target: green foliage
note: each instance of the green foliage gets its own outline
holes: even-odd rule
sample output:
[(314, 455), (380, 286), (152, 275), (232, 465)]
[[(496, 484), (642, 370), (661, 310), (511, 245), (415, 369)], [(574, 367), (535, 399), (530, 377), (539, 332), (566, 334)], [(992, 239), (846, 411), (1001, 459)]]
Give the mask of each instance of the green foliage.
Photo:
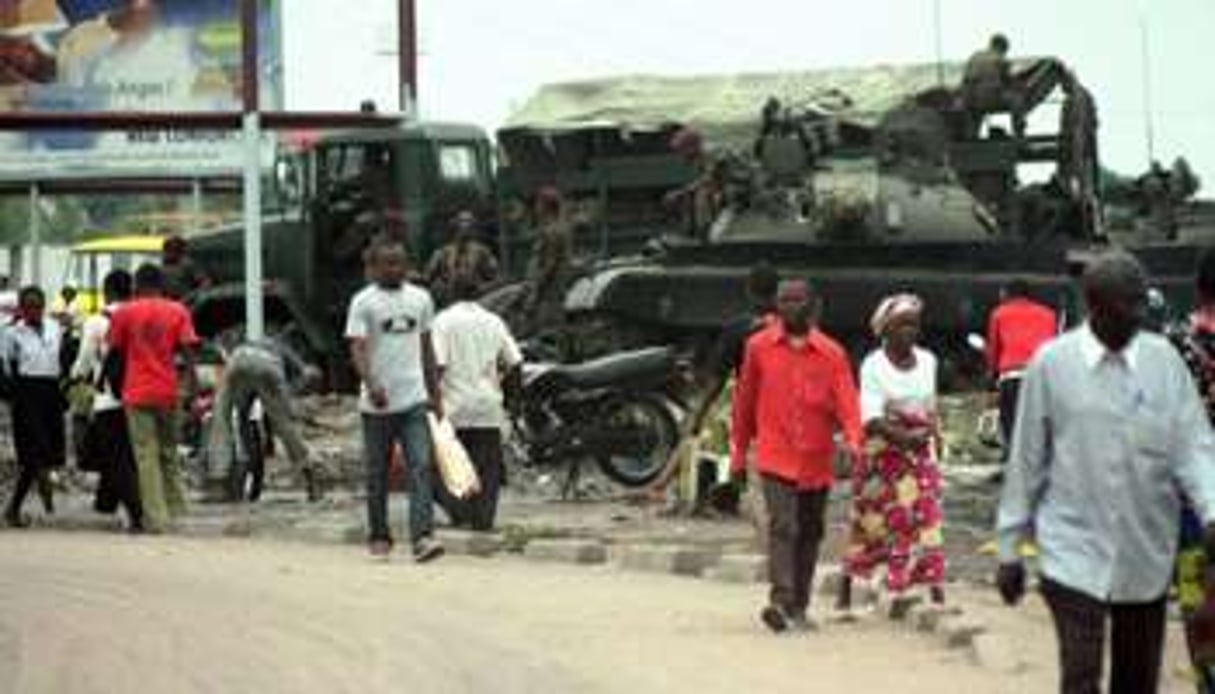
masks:
[[(72, 198), (55, 198), (44, 200), (40, 206), (42, 240), (47, 243), (68, 243), (76, 239), (86, 219), (85, 213), (78, 201)], [(7, 245), (23, 244), (29, 241), (30, 227), (30, 211), (28, 197), (5, 197), (0, 200), (0, 243)]]

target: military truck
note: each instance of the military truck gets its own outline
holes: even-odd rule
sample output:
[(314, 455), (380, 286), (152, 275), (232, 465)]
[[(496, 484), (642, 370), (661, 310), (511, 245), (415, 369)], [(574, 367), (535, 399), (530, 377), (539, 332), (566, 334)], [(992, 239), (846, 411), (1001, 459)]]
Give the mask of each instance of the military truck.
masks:
[[(277, 159), (265, 199), (263, 263), (267, 333), (285, 340), (332, 373), (345, 373), (345, 353), (340, 336), (347, 301), (366, 280), (362, 252), (370, 238), (383, 230), (399, 234), (406, 242), (411, 262), (418, 268), (442, 242), (446, 223), (458, 210), (469, 209), (488, 222), (482, 231), (487, 239), (496, 239), (492, 148), (487, 134), (476, 126), (457, 124), (415, 123), (387, 130), (330, 133), (285, 152)], [(243, 226), (229, 225), (189, 236), (189, 254), (210, 279), (212, 285), (188, 298), (201, 333), (209, 337), (244, 329)]]
[[(566, 309), (593, 352), (635, 344), (679, 342), (702, 347), (729, 315), (746, 310), (742, 282), (751, 264), (766, 259), (784, 274), (811, 277), (824, 297), (822, 323), (859, 352), (871, 344), (866, 318), (881, 296), (895, 290), (913, 290), (927, 299), (926, 335), (930, 344), (949, 355), (967, 355), (966, 334), (981, 330), (1002, 284), (1013, 277), (1027, 279), (1041, 297), (1075, 313), (1074, 276), (1092, 252), (1112, 243), (1104, 223), (1094, 98), (1065, 64), (1054, 57), (1013, 61), (1010, 88), (1029, 117), (1029, 133), (1014, 134), (1009, 113), (975, 113), (964, 101), (961, 64), (887, 66), (785, 73), (679, 78), (634, 77), (552, 85), (544, 88), (510, 122), (515, 132), (560, 133), (565, 140), (604, 141), (605, 120), (614, 121), (618, 139), (628, 142), (631, 131), (678, 125), (700, 130), (717, 166), (706, 180), (718, 207), (711, 223), (691, 234), (671, 220), (646, 253), (600, 265), (570, 288)], [(1195, 245), (1152, 234), (1125, 243), (1143, 259), (1167, 293), (1186, 303)], [(673, 165), (670, 151), (656, 155)]]

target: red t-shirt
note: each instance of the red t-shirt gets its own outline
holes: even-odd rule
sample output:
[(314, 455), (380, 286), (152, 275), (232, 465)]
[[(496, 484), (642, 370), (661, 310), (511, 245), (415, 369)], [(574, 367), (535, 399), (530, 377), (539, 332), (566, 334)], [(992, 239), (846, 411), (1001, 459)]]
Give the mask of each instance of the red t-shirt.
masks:
[(1025, 298), (1013, 298), (1002, 303), (994, 310), (989, 319), (987, 345), (987, 357), (990, 368), (997, 376), (1025, 368), (1039, 347), (1058, 335), (1058, 319), (1056, 313), (1048, 307)]
[(122, 394), (124, 404), (130, 406), (175, 407), (178, 402), (178, 382), (174, 357), (178, 349), (198, 343), (190, 314), (182, 304), (165, 298), (138, 298), (122, 306), (113, 316), (108, 339), (111, 347), (123, 352), (125, 357), (125, 370)]

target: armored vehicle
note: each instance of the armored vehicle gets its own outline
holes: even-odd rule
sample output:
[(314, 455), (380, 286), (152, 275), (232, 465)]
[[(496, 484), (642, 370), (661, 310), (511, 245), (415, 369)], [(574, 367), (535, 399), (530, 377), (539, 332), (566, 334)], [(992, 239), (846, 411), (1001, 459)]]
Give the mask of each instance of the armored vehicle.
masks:
[[(700, 347), (732, 315), (746, 310), (742, 282), (751, 264), (767, 260), (784, 274), (809, 277), (822, 292), (822, 324), (858, 351), (871, 341), (866, 326), (869, 312), (886, 292), (910, 289), (926, 298), (926, 340), (947, 354), (966, 354), (965, 334), (981, 330), (1002, 284), (1014, 277), (1027, 279), (1041, 297), (1075, 313), (1073, 278), (1088, 254), (1112, 242), (1103, 220), (1094, 99), (1067, 66), (1052, 57), (1013, 61), (1006, 109), (976, 110), (961, 88), (962, 65), (920, 65), (696, 78), (634, 78), (555, 85), (543, 88), (511, 122), (512, 133), (535, 133), (533, 145), (581, 141), (583, 150), (601, 152), (604, 140), (630, 142), (632, 132), (695, 130), (708, 146), (694, 169), (668, 149), (651, 157), (651, 169), (684, 173), (683, 186), (710, 201), (714, 212), (700, 225), (670, 219), (646, 226), (656, 240), (641, 254), (600, 264), (571, 287), (565, 308), (592, 352), (634, 343), (681, 342)], [(1150, 233), (1124, 242), (1144, 260), (1162, 287), (1185, 302), (1195, 247), (1167, 235)], [(550, 176), (556, 184), (567, 171), (556, 156)], [(1012, 126), (1025, 115), (1030, 126), (1024, 133)], [(611, 183), (603, 185), (598, 198), (612, 199)], [(612, 161), (596, 161), (595, 170), (612, 170)], [(608, 226), (618, 221), (609, 215), (598, 223)]]

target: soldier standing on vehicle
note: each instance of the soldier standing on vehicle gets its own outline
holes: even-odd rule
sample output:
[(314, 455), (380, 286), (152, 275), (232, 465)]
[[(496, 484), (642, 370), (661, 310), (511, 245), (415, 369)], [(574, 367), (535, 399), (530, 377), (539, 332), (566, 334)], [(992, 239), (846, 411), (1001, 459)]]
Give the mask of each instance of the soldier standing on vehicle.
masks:
[(731, 474), (736, 485), (745, 485), (751, 445), (755, 443), (755, 459), (770, 516), (769, 549), (770, 599), (759, 617), (773, 632), (780, 632), (790, 628), (813, 629), (807, 614), (830, 491), (834, 479), (835, 435), (840, 430), (848, 453), (855, 460), (859, 454), (862, 438), (859, 395), (846, 350), (814, 326), (815, 302), (807, 281), (782, 281), (777, 300), (780, 319), (749, 338), (732, 412)]
[(1162, 236), (1168, 240), (1176, 240), (1178, 228), (1172, 178), (1170, 172), (1163, 167), (1159, 161), (1152, 161), (1149, 172), (1141, 177), (1139, 184), (1150, 222), (1150, 228), (1153, 234)]
[(451, 224), (451, 239), (442, 247), (433, 253), (426, 266), (425, 279), (436, 304), (441, 307), (450, 302), (450, 285), (455, 276), (467, 276), (477, 283), (478, 290), (482, 290), (497, 277), (498, 263), (492, 251), (483, 243), (477, 239), (477, 219), (471, 211), (463, 210), (456, 215)]
[(532, 283), (528, 311), (534, 332), (558, 326), (563, 320), (565, 288), (571, 266), (572, 246), (572, 234), (569, 222), (566, 216), (560, 192), (555, 187), (547, 186), (538, 190), (535, 208), (535, 241), (528, 269), (528, 276)]
[(238, 411), (246, 411), (255, 399), (259, 402), (276, 435), (283, 441), (293, 468), (303, 479), (308, 500), (314, 502), (322, 498), (317, 472), (295, 423), (291, 405), (291, 393), (300, 391), (319, 380), (320, 375), (316, 368), (307, 364), (287, 346), (280, 343), (265, 340), (247, 342), (236, 347), (226, 358), (221, 382), (218, 388), (211, 424), (211, 440), (208, 447), (213, 468), (209, 471), (213, 478), (226, 479), (232, 468), (235, 443), (232, 427), (233, 416)]
[(690, 183), (665, 195), (664, 204), (679, 209), (682, 225), (690, 236), (697, 239), (707, 239), (717, 215), (722, 188), (720, 165), (705, 152), (702, 134), (690, 128), (681, 128), (671, 136), (669, 148), (695, 170), (695, 177)]
[(1007, 38), (1002, 34), (994, 34), (990, 40), (988, 47), (973, 54), (967, 61), (961, 89), (964, 108), (968, 111), (969, 129), (970, 136), (978, 135), (983, 119), (987, 114), (1006, 111), (1011, 114), (1014, 136), (1019, 139), (1024, 136), (1026, 126), (1020, 95), (1013, 81), (1008, 56), (1010, 46)]
[(432, 442), (427, 417), (428, 408), (442, 417), (442, 405), (431, 332), (434, 311), (431, 298), (425, 290), (406, 282), (406, 257), (403, 243), (390, 237), (378, 237), (368, 251), (369, 269), (373, 283), (354, 296), (349, 308), (345, 333), (350, 342), (353, 363), (363, 385), (359, 406), (362, 416), (368, 487), (369, 549), (374, 558), (388, 558), (393, 541), (388, 522), (388, 493), (391, 453), (394, 443), (403, 447), (409, 475), (409, 531), (415, 562), (427, 562), (444, 554), (443, 546), (434, 538), (433, 508), (435, 471), (432, 456)]
[(164, 294), (169, 298), (181, 301), (195, 290), (209, 285), (209, 280), (188, 255), (188, 244), (182, 236), (174, 235), (165, 239), (162, 251), (162, 271), (164, 279)]

